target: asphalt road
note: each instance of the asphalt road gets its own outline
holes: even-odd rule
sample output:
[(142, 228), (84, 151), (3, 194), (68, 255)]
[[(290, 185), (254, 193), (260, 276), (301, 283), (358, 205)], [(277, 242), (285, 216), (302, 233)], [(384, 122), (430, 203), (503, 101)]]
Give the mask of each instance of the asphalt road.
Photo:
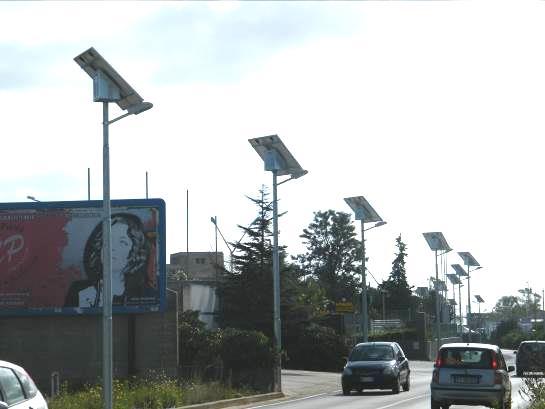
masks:
[[(340, 373), (326, 373), (286, 370), (282, 371), (283, 388), (286, 398), (277, 401), (243, 406), (238, 407), (248, 409), (252, 408), (291, 409), (327, 409), (331, 408), (348, 409), (428, 409), (430, 405), (430, 396), (429, 387), (433, 365), (431, 362), (411, 361), (411, 390), (396, 395), (389, 391), (381, 391), (377, 390), (365, 391), (360, 394), (354, 392), (349, 396), (342, 396), (340, 384)], [(512, 374), (511, 379), (513, 388), (512, 395), (512, 409), (523, 409), (527, 407), (527, 403), (521, 397), (518, 391), (522, 380)], [(514, 365), (514, 356), (511, 351), (504, 351), (508, 365)], [(484, 407), (453, 405), (452, 409), (479, 409)]]

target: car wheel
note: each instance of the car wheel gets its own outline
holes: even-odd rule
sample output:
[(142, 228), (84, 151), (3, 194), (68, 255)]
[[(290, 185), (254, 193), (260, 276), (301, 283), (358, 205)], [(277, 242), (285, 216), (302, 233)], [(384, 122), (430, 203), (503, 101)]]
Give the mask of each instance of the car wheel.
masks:
[(345, 396), (350, 394), (351, 389), (343, 385), (342, 388), (342, 392), (344, 396), (345, 394)]
[(395, 395), (396, 394), (400, 393), (401, 387), (399, 374), (395, 381), (393, 386), (392, 387), (392, 391)]
[(405, 391), (409, 391), (410, 389), (410, 375), (407, 375), (406, 381), (403, 386), (403, 390)]
[(438, 402), (433, 399), (431, 399), (431, 409), (441, 409), (440, 406), (439, 402)]

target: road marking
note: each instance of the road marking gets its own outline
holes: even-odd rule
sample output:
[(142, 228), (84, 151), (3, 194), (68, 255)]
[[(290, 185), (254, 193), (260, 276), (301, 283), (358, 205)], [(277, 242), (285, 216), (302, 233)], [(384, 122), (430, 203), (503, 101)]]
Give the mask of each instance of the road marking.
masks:
[(284, 400), (285, 401), (274, 403), (257, 406), (253, 406), (246, 409), (254, 409), (266, 407), (282, 405), (282, 404), (286, 404), (294, 402), (306, 400), (322, 396), (330, 395), (332, 393), (337, 393), (341, 391), (339, 389), (338, 391), (328, 392), (315, 395), (308, 396), (300, 398)]
[[(285, 401), (280, 402), (262, 405), (258, 406), (253, 406), (246, 409), (254, 409), (275, 406), (286, 404), (292, 404), (290, 403), (311, 399), (322, 396), (330, 395), (333, 393), (339, 393), (342, 391), (340, 390), (335, 391), (313, 395), (301, 398), (284, 400)], [(379, 407), (374, 409), (385, 409), (393, 407), (402, 403), (429, 396), (431, 393), (426, 393), (421, 395), (420, 395), (409, 398), (384, 406)]]
[(418, 399), (429, 396), (430, 394), (431, 393), (427, 393), (425, 394), (424, 394), (416, 396), (399, 401), (396, 402), (385, 406), (382, 406), (374, 409), (384, 409), (399, 405), (399, 404), (413, 400)]

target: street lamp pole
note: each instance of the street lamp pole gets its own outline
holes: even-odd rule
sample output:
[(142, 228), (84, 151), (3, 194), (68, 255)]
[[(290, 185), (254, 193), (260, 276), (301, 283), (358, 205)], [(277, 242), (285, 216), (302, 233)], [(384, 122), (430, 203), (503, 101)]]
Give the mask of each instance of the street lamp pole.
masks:
[(442, 255), (452, 250), (451, 249), (444, 236), (441, 232), (426, 232), (428, 233), (423, 233), (423, 235), (428, 244), (430, 248), (435, 254), (435, 276), (434, 289), (436, 300), (436, 345), (439, 349), (441, 336), (440, 335), (440, 322), (441, 318), (440, 316), (439, 293), (439, 285), (438, 258), (438, 251), (440, 250), (444, 252), (440, 254)]
[[(112, 299), (112, 287), (111, 264), (112, 263), (110, 180), (109, 137), (109, 125), (131, 114), (137, 115), (153, 107), (152, 103), (144, 102), (140, 96), (110, 65), (93, 47), (73, 59), (93, 80), (93, 102), (102, 102), (103, 108), (103, 213), (102, 234), (102, 327), (103, 331), (102, 338), (102, 347), (103, 400), (105, 409), (112, 409), (113, 403), (112, 394), (113, 372)], [(116, 102), (121, 109), (128, 112), (110, 121), (108, 107), (109, 102)]]
[[(361, 324), (363, 342), (368, 342), (368, 302), (366, 276), (366, 259), (365, 236), (364, 232), (373, 228), (386, 224), (378, 214), (363, 196), (344, 198), (344, 200), (351, 208), (355, 214), (355, 219), (361, 221), (362, 251), (362, 289), (361, 312), (362, 317)], [(367, 229), (364, 228), (365, 222), (375, 222), (375, 225)]]
[[(271, 171), (273, 176), (273, 268), (273, 299), (274, 303), (273, 310), (273, 323), (275, 346), (274, 390), (280, 392), (281, 390), (281, 327), (280, 304), (280, 274), (278, 240), (278, 225), (277, 186), (290, 180), (298, 178), (305, 175), (308, 172), (302, 168), (289, 151), (277, 134), (268, 136), (250, 139), (249, 142), (263, 160), (266, 171)], [(280, 182), (276, 181), (278, 176), (291, 176)]]
[(112, 310), (111, 242), (111, 214), (110, 191), (109, 141), (109, 123), (108, 102), (103, 102), (103, 228), (103, 241), (102, 245), (103, 267), (103, 292), (102, 296), (103, 306), (102, 313), (103, 335), (102, 339), (103, 345), (103, 366), (102, 370), (103, 376), (104, 388), (103, 392), (106, 409), (111, 409), (112, 405), (113, 363)]
[(468, 342), (471, 342), (471, 319), (472, 321), (471, 312), (471, 302), (470, 279), (470, 267), (477, 267), (473, 271), (482, 267), (480, 265), (476, 260), (469, 252), (458, 252), (459, 256), (463, 259), (464, 263), (467, 267), (467, 275), (468, 297), (468, 307), (467, 305), (468, 311), (467, 315), (468, 335)]
[(367, 295), (366, 272), (366, 258), (365, 251), (364, 218), (362, 218), (361, 221), (362, 248), (362, 301), (362, 328), (363, 342), (368, 342), (368, 300)]

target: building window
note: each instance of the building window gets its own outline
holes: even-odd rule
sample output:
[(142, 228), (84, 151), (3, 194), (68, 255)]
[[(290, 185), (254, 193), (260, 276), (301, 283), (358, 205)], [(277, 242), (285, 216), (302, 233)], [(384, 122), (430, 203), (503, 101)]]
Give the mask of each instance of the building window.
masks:
[(205, 258), (197, 258), (195, 259), (196, 263), (197, 264), (205, 264)]

